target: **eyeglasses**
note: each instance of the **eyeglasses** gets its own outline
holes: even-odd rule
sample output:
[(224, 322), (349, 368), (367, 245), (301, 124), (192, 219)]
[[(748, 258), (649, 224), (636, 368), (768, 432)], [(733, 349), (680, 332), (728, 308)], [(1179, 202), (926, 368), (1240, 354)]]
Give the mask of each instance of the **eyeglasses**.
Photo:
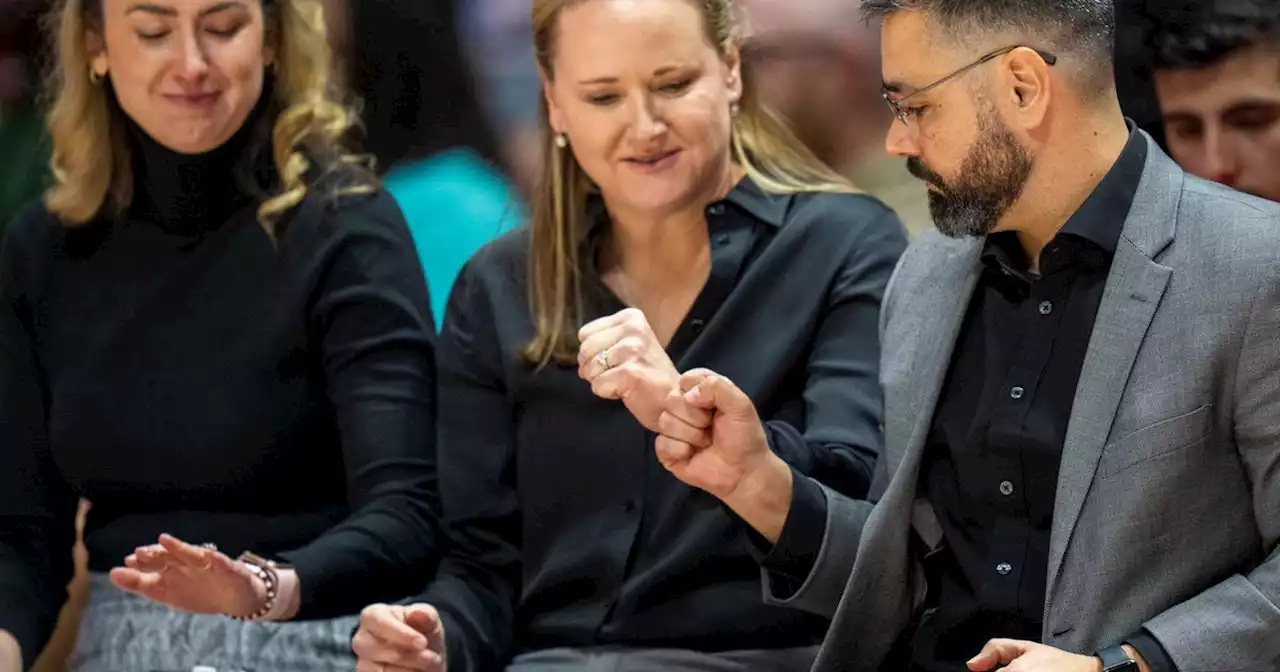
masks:
[[(956, 78), (985, 63), (1020, 48), (1024, 45), (1013, 45), (988, 53), (977, 60), (945, 76), (922, 88), (918, 89), (907, 95), (895, 98), (895, 92), (886, 89), (882, 89), (881, 95), (893, 111), (895, 117), (905, 125), (909, 125), (910, 117), (904, 103), (914, 97), (930, 91), (951, 80)], [(1050, 66), (1056, 65), (1057, 57), (1050, 53), (1037, 49), (1031, 48), (1036, 53)]]

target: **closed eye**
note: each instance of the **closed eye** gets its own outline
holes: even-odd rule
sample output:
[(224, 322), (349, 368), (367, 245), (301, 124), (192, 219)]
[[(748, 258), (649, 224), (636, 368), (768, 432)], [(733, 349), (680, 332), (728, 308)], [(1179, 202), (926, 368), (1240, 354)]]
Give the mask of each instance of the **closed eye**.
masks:
[(691, 86), (693, 79), (686, 79), (660, 86), (659, 90), (666, 93), (677, 94), (685, 91)]
[(589, 95), (586, 99), (589, 104), (600, 106), (607, 106), (617, 102), (620, 97), (616, 94), (609, 93), (611, 94), (601, 94)]

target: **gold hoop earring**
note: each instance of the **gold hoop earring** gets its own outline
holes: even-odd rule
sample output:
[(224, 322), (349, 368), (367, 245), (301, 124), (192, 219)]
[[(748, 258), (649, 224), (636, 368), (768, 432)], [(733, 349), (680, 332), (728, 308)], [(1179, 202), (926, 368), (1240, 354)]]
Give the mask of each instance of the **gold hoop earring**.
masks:
[(731, 117), (737, 117), (740, 112), (740, 106), (738, 102), (733, 102), (730, 106), (730, 111)]
[(567, 135), (563, 133), (556, 133), (554, 141), (556, 146), (561, 149), (564, 149), (568, 147), (569, 143)]
[(89, 71), (89, 80), (92, 84), (96, 85), (100, 85), (104, 81), (105, 77), (104, 73), (100, 73), (95, 69), (91, 67)]

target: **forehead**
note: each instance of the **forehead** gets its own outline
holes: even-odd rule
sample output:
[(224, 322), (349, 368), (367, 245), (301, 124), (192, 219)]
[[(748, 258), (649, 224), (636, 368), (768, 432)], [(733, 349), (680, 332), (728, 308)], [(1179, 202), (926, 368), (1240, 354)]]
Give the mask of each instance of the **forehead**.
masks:
[(575, 78), (593, 73), (603, 76), (621, 70), (642, 69), (661, 64), (700, 62), (716, 52), (705, 35), (703, 16), (689, 0), (592, 0), (572, 6), (559, 16), (553, 66), (558, 76), (562, 73)]
[(890, 15), (883, 21), (881, 29), (882, 72), (885, 82), (905, 84), (914, 87), (923, 86), (954, 68), (955, 50), (953, 46), (943, 43), (935, 29), (922, 12), (914, 11), (904, 11)]
[(1210, 113), (1221, 111), (1247, 99), (1251, 101), (1270, 101), (1280, 105), (1280, 49), (1259, 46), (1241, 52), (1208, 67), (1196, 69), (1164, 69), (1154, 73), (1157, 95), (1163, 112), (1191, 112)]

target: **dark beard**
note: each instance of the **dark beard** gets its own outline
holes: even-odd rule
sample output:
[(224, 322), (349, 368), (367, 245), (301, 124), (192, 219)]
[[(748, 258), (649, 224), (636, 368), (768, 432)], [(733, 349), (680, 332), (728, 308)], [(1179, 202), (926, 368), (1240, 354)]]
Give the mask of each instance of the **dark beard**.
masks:
[(1031, 154), (1019, 144), (1011, 132), (996, 119), (994, 112), (986, 111), (979, 119), (979, 137), (962, 163), (954, 183), (950, 184), (915, 156), (908, 158), (908, 170), (916, 177), (934, 186), (928, 193), (930, 210), (935, 225), (942, 234), (955, 238), (968, 236), (979, 237), (989, 234), (1015, 201), (1021, 196), (1033, 164)]

